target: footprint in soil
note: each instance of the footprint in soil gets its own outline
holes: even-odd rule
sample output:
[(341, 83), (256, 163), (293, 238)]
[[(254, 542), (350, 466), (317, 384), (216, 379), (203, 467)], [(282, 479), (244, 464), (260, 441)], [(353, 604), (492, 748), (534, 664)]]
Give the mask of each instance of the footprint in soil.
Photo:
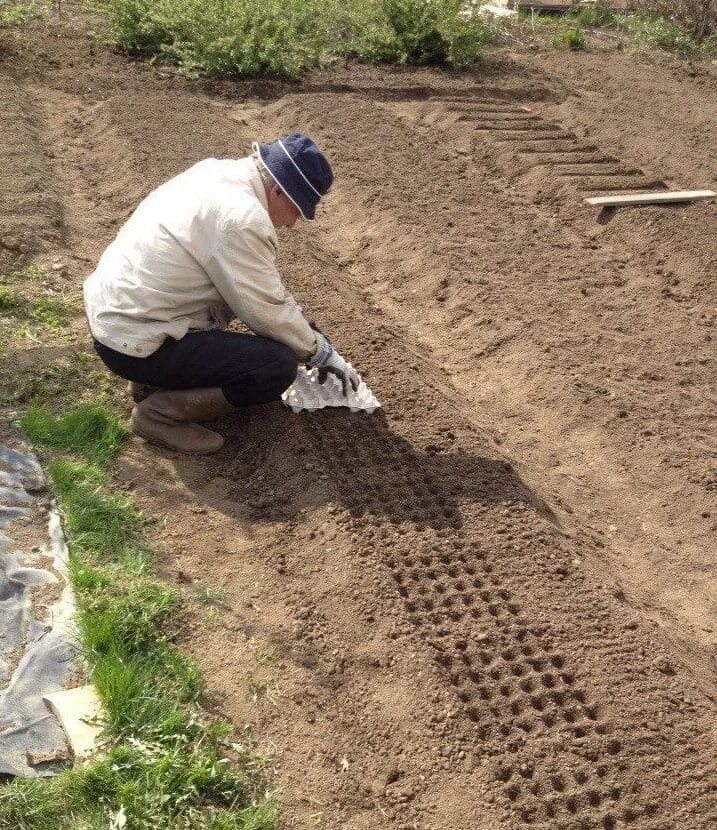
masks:
[[(224, 451), (206, 460), (176, 455), (176, 471), (198, 498), (238, 517), (253, 521), (291, 519), (308, 506), (330, 502), (343, 506), (353, 517), (374, 516), (398, 525), (407, 522), (436, 529), (461, 527), (464, 519), (463, 511), (473, 504), (482, 505), (511, 500), (530, 504), (553, 523), (558, 521), (548, 506), (522, 481), (508, 462), (459, 450), (446, 451), (431, 444), (421, 450), (393, 431), (385, 413), (355, 414), (339, 409), (296, 415), (278, 407), (259, 407), (218, 424), (227, 441)], [(223, 492), (219, 494), (207, 484), (221, 479)]]

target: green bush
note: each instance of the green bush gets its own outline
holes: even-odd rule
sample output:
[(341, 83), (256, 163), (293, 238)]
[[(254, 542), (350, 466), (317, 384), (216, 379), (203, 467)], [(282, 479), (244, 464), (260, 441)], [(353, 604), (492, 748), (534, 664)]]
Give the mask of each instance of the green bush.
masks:
[(177, 60), (187, 72), (203, 71), (220, 75), (262, 74), (295, 75), (303, 69), (319, 65), (331, 39), (332, 27), (343, 17), (338, 0), (198, 0), (105, 0), (112, 39), (125, 50), (164, 55)]
[(140, 52), (155, 53), (161, 50), (163, 45), (171, 40), (170, 31), (163, 28), (155, 14), (155, 9), (159, 4), (151, 0), (103, 0), (98, 4), (108, 15), (111, 37), (122, 48), (131, 52)]
[(481, 19), (461, 15), (465, 0), (289, 0), (120, 0), (103, 0), (112, 40), (128, 51), (162, 55), (176, 61), (189, 73), (204, 72), (220, 75), (277, 75), (296, 76), (303, 70), (321, 65), (337, 54), (353, 54), (367, 60), (455, 66), (466, 66), (476, 61), (484, 45), (494, 34)]
[(469, 65), (477, 60), (485, 43), (490, 39), (490, 30), (478, 17), (462, 17), (464, 3), (460, 0), (382, 0), (382, 11), (390, 30), (390, 43), (394, 51), (393, 58), (402, 62), (417, 65), (445, 65), (460, 67)]
[(384, 0), (383, 9), (387, 20), (393, 32), (393, 39), (398, 53), (406, 62), (416, 64), (434, 64), (447, 62), (450, 45), (446, 35), (441, 31), (440, 18), (440, 11), (437, 4), (420, 0)]

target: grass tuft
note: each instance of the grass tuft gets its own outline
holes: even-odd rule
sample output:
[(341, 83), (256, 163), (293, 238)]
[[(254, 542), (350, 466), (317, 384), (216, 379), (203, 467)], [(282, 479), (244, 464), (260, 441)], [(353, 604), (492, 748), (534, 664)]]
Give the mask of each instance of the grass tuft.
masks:
[(126, 427), (104, 407), (95, 404), (77, 406), (61, 418), (54, 417), (46, 408), (37, 406), (32, 407), (22, 419), (22, 425), (33, 442), (63, 449), (79, 454), (95, 462), (105, 462), (115, 457), (128, 433)]
[(613, 26), (616, 21), (616, 14), (608, 2), (598, 2), (593, 5), (579, 10), (575, 18), (578, 25), (588, 27)]
[(188, 748), (181, 740), (169, 745), (137, 742), (112, 747), (105, 758), (63, 773), (53, 780), (18, 779), (4, 789), (0, 798), (0, 827), (15, 830), (59, 830), (63, 827), (87, 830), (103, 830), (124, 825), (115, 821), (120, 814), (126, 817), (126, 827), (141, 830), (273, 830), (278, 808), (274, 799), (263, 797), (257, 805), (249, 804), (246, 780), (227, 762), (199, 742)]
[(147, 569), (151, 558), (148, 548), (141, 538), (144, 519), (130, 498), (111, 492), (107, 489), (107, 476), (97, 465), (85, 462), (59, 460), (50, 464), (49, 470), (64, 513), (66, 528), (72, 540), (73, 551), (90, 564), (116, 562), (133, 574), (142, 573)]

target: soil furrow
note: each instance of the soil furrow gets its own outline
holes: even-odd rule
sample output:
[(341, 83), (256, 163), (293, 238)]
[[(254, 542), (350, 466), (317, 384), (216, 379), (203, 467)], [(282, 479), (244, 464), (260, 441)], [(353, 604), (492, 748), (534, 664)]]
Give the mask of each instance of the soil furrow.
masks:
[(0, 108), (3, 113), (3, 126), (0, 141), (0, 273), (30, 259), (30, 256), (62, 242), (62, 221), (61, 204), (48, 180), (48, 168), (41, 146), (37, 116), (20, 87), (0, 64)]
[[(116, 474), (156, 523), (160, 573), (188, 595), (182, 641), (206, 672), (206, 709), (259, 737), (284, 802), (283, 827), (521, 830), (644, 828), (708, 830), (717, 822), (712, 611), (715, 447), (710, 440), (714, 371), (713, 208), (641, 213), (598, 227), (569, 180), (539, 162), (629, 165), (645, 161), (559, 117), (571, 89), (544, 76), (528, 81), (507, 62), (494, 75), (458, 77), (405, 69), (387, 79), (374, 69), (348, 66), (293, 86), (216, 85), (221, 95), (202, 94), (192, 83), (109, 56), (98, 59), (89, 40), (67, 34), (43, 44), (59, 61), (50, 77), (28, 51), (22, 68), (34, 112), (23, 131), (43, 130), (55, 156), (42, 170), (45, 193), (60, 199), (72, 249), (92, 260), (144, 192), (202, 157), (241, 155), (251, 144), (299, 128), (312, 133), (333, 161), (337, 181), (315, 226), (283, 238), (280, 267), (296, 297), (365, 376), (385, 407), (372, 417), (337, 411), (296, 416), (277, 405), (242, 411), (218, 425), (228, 442), (215, 458), (189, 458), (132, 441)], [(536, 123), (519, 105), (548, 108), (560, 125), (558, 138), (547, 130), (476, 131), (476, 124)], [(478, 123), (450, 110), (460, 102), (470, 107)], [(206, 587), (220, 598), (209, 606), (199, 598)]]

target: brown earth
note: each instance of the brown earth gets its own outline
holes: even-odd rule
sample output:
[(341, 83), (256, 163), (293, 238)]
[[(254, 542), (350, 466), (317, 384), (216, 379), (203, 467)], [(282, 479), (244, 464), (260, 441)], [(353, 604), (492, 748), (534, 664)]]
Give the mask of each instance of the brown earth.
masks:
[(256, 737), (268, 757), (272, 783), (281, 793), (285, 828), (670, 828), (695, 830), (717, 826), (715, 683), (717, 679), (715, 353), (717, 203), (623, 211), (601, 223), (580, 197), (608, 189), (715, 186), (717, 79), (714, 68), (651, 64), (624, 55), (496, 54), (486, 70), (459, 74), (350, 66), (312, 75), (297, 83), (198, 83), (113, 55), (69, 27), (0, 35), (0, 93), (3, 111), (0, 235), (6, 262), (62, 255), (78, 284), (140, 197), (199, 158), (243, 154), (251, 141), (298, 128), (313, 133), (335, 164), (336, 184), (315, 225), (286, 236), (280, 262), (289, 286), (370, 382), (385, 408), (372, 418), (336, 412), (297, 416), (277, 405), (242, 412), (220, 425), (228, 444), (217, 457), (195, 460), (132, 442), (121, 460), (118, 480), (156, 517), (162, 576), (185, 587), (188, 600), (181, 641), (198, 658), (207, 679), (206, 708)]

